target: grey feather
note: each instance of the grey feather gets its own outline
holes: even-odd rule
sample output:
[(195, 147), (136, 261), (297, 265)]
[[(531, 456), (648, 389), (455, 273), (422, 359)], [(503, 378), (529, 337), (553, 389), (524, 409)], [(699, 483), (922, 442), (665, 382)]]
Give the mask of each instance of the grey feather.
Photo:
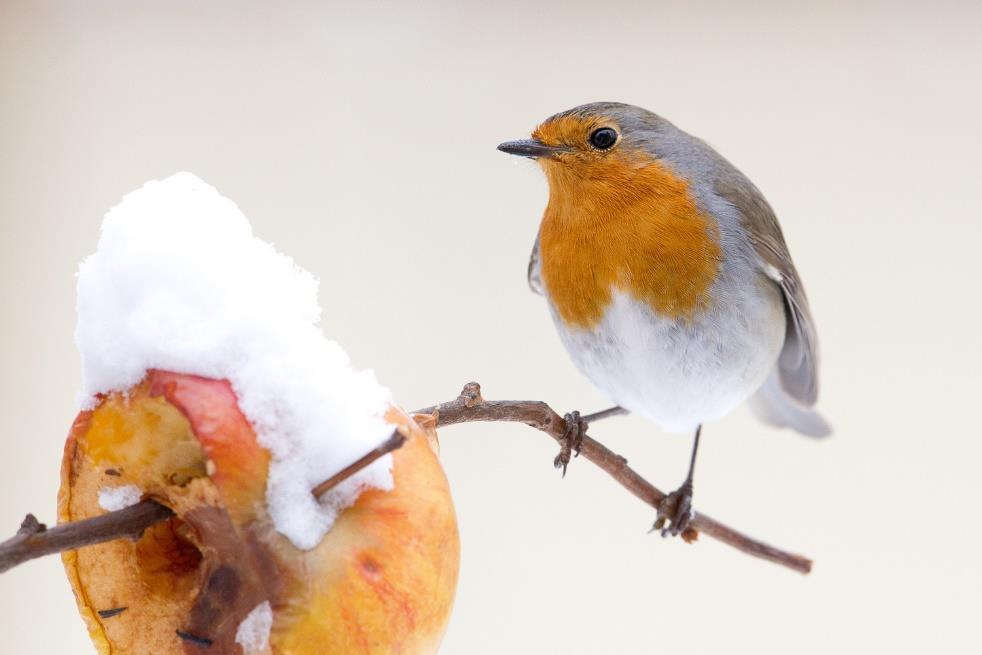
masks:
[(541, 277), (540, 250), (539, 237), (537, 236), (532, 249), (529, 260), (527, 274), (528, 283), (531, 290), (535, 293), (540, 295), (544, 295)]
[(785, 393), (778, 378), (778, 372), (775, 368), (760, 389), (749, 399), (748, 404), (753, 413), (763, 422), (779, 427), (789, 427), (806, 436), (823, 437), (830, 435), (832, 431), (825, 419), (815, 411), (801, 406)]
[(779, 356), (777, 367), (781, 389), (807, 408), (815, 404), (818, 394), (818, 341), (807, 298), (774, 212), (757, 188), (734, 169), (731, 174), (717, 179), (715, 191), (739, 210), (751, 242), (760, 260), (762, 272), (778, 284), (784, 296), (787, 321), (785, 344)]

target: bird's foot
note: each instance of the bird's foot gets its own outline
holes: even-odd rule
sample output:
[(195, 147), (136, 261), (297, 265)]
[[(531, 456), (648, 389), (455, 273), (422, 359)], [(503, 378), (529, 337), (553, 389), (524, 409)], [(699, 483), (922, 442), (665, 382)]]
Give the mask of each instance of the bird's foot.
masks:
[(588, 423), (582, 419), (579, 411), (573, 411), (564, 415), (565, 427), (564, 435), (561, 440), (561, 450), (554, 460), (554, 465), (557, 469), (561, 468), (563, 477), (565, 477), (567, 467), (574, 453), (578, 456), (581, 448), (582, 442), (588, 427)]
[(693, 516), (692, 504), (693, 490), (692, 482), (690, 478), (677, 489), (663, 498), (657, 509), (657, 518), (650, 531), (660, 531), (663, 537), (680, 535), (687, 541), (693, 541), (697, 532), (689, 526)]

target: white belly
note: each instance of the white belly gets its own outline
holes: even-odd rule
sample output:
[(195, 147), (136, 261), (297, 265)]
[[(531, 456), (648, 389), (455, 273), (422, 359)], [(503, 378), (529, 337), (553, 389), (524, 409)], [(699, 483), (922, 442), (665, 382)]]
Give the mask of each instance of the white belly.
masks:
[(576, 366), (614, 402), (632, 412), (645, 416), (670, 432), (692, 432), (698, 425), (726, 415), (760, 387), (775, 364), (785, 336), (785, 315), (780, 293), (775, 287), (755, 285), (731, 296), (725, 306), (721, 304), (689, 322), (661, 317), (626, 293), (616, 292), (600, 324), (593, 330), (569, 329), (556, 319), (558, 331)]

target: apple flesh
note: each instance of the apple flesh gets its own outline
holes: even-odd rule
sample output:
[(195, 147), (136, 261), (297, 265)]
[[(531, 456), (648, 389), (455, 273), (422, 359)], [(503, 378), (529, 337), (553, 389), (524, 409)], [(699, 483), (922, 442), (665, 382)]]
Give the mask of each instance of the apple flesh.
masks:
[[(452, 607), (459, 562), (459, 538), (448, 486), (434, 449), (437, 438), (395, 407), (385, 417), (408, 438), (404, 446), (393, 454), (393, 490), (366, 490), (338, 519), (316, 548), (300, 551), (274, 529), (264, 504), (270, 453), (259, 445), (227, 382), (154, 370), (127, 394), (106, 395), (93, 410), (80, 413), (66, 442), (59, 499), (59, 521), (74, 521), (105, 513), (99, 504), (99, 490), (134, 484), (143, 494), (171, 508), (176, 515), (149, 528), (137, 542), (118, 540), (62, 554), (66, 570), (94, 645), (102, 655), (166, 655), (188, 653), (251, 655), (435, 653), (439, 645)], [(251, 641), (238, 638), (243, 621), (267, 601), (272, 611), (271, 628)]]

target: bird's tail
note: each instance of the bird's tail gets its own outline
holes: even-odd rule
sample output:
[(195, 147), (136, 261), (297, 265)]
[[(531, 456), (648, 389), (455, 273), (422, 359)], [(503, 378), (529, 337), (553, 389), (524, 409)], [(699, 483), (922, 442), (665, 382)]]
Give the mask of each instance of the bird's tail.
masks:
[(830, 435), (832, 431), (831, 426), (816, 412), (799, 404), (782, 389), (776, 368), (768, 377), (760, 389), (748, 401), (750, 408), (761, 421), (779, 427), (788, 427), (804, 435), (814, 437), (824, 437)]

